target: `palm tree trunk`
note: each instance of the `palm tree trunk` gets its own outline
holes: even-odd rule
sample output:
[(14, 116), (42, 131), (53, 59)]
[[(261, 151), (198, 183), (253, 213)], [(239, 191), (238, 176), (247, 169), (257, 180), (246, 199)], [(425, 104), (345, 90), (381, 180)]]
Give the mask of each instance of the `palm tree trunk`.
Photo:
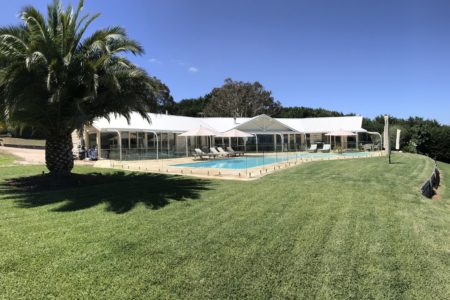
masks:
[(46, 163), (47, 167), (52, 175), (63, 176), (71, 175), (70, 174), (74, 164), (73, 161), (73, 155), (72, 150), (73, 146), (72, 141), (71, 134), (66, 135), (52, 136), (46, 139), (45, 153)]

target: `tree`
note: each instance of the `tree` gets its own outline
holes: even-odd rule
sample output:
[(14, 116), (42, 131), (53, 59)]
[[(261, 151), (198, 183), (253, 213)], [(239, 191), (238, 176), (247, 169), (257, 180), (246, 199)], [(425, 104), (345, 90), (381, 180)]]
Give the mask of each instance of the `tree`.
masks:
[[(302, 107), (281, 107), (275, 117), (286, 118), (298, 118), (321, 117), (333, 117), (344, 116), (344, 114), (339, 112), (333, 111), (328, 110), (320, 108), (315, 109), (301, 106)], [(351, 114), (346, 114), (349, 115), (353, 115)]]
[(9, 124), (32, 127), (43, 133), (46, 140), (46, 165), (52, 175), (69, 175), (73, 166), (71, 133), (99, 117), (108, 117), (112, 112), (129, 118), (130, 112), (136, 111), (146, 118), (146, 106), (155, 99), (152, 81), (146, 73), (121, 55), (127, 53), (138, 55), (143, 53), (142, 47), (135, 41), (129, 38), (122, 27), (112, 27), (95, 31), (92, 35), (83, 38), (88, 27), (100, 14), (79, 16), (84, 4), (82, 0), (74, 11), (70, 5), (64, 10), (60, 1), (55, 0), (48, 8), (47, 18), (31, 6), (23, 8), (21, 15), (22, 24), (17, 26), (0, 27), (0, 59), (3, 63), (0, 69), (0, 110)]
[(205, 110), (207, 105), (209, 104), (211, 98), (211, 94), (206, 94), (206, 95), (198, 98), (184, 99), (177, 103), (175, 103), (174, 111), (173, 113), (177, 115), (196, 117), (203, 116)]
[(227, 77), (223, 86), (219, 88), (214, 88), (211, 94), (211, 99), (205, 109), (205, 115), (209, 116), (232, 117), (252, 117), (259, 114), (267, 114), (271, 115), (276, 113), (282, 105), (273, 98), (270, 91), (265, 90), (263, 86), (258, 82), (251, 83), (239, 81), (234, 81)]
[(6, 133), (7, 129), (6, 123), (1, 121), (0, 122), (0, 134), (2, 134)]
[(429, 156), (435, 159), (445, 162), (450, 163), (450, 126), (442, 126), (436, 127), (431, 128), (429, 145), (428, 146)]
[(151, 84), (153, 91), (153, 97), (152, 101), (149, 101), (147, 110), (150, 112), (163, 113), (167, 112), (173, 114), (175, 107), (175, 102), (172, 97), (170, 93), (170, 89), (163, 83), (155, 77), (151, 77)]

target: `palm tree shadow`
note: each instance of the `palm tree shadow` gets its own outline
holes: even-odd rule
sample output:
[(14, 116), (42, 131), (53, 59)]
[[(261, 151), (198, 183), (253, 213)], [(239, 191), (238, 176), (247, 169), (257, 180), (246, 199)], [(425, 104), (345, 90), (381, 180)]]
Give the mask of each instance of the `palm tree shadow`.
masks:
[(199, 199), (201, 191), (208, 190), (209, 181), (194, 178), (156, 174), (114, 172), (105, 174), (100, 173), (80, 174), (75, 174), (63, 180), (58, 180), (48, 175), (42, 175), (9, 179), (0, 185), (0, 193), (10, 199), (14, 199), (20, 207), (29, 208), (60, 203), (62, 204), (52, 211), (64, 212), (81, 210), (93, 207), (102, 203), (106, 203), (108, 211), (119, 213), (126, 213), (135, 207), (139, 202), (151, 209), (158, 209), (167, 205), (172, 201), (182, 201)]

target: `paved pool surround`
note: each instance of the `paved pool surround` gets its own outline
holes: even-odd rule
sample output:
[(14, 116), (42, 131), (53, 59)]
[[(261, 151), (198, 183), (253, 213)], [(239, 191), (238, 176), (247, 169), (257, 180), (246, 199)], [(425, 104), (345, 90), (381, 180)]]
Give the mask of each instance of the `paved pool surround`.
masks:
[[(300, 152), (288, 152), (275, 156), (286, 158), (280, 161), (280, 160), (267, 164), (256, 166), (249, 166), (247, 163), (247, 168), (241, 169), (227, 168), (188, 166), (191, 164), (202, 162), (209, 162), (206, 160), (200, 161), (191, 157), (178, 158), (172, 159), (147, 160), (129, 161), (101, 160), (97, 161), (94, 166), (100, 168), (108, 168), (140, 172), (167, 174), (188, 176), (213, 179), (234, 180), (254, 180), (275, 172), (308, 163), (319, 161), (355, 159), (364, 159), (374, 157), (385, 156), (384, 152), (379, 151), (375, 152), (355, 152), (360, 153), (358, 156), (338, 155), (310, 155), (310, 153)], [(262, 156), (259, 154), (249, 154), (243, 157), (251, 158), (257, 156)], [(276, 154), (266, 154), (265, 159), (273, 156)], [(220, 158), (216, 162), (228, 160)], [(232, 160), (237, 158), (229, 158)]]

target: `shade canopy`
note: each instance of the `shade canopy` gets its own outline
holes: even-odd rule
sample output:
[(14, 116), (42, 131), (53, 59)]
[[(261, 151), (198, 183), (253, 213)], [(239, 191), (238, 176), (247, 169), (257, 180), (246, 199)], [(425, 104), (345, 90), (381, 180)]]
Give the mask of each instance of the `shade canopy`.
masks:
[(340, 131), (336, 131), (325, 134), (327, 136), (354, 136), (357, 134), (350, 131), (338, 130)]
[(199, 128), (195, 128), (181, 134), (179, 136), (185, 137), (200, 136), (215, 136), (219, 133), (211, 129), (204, 127), (197, 127)]
[(254, 135), (237, 129), (233, 129), (223, 133), (222, 133), (217, 136), (224, 137), (235, 137), (240, 138), (253, 137)]

